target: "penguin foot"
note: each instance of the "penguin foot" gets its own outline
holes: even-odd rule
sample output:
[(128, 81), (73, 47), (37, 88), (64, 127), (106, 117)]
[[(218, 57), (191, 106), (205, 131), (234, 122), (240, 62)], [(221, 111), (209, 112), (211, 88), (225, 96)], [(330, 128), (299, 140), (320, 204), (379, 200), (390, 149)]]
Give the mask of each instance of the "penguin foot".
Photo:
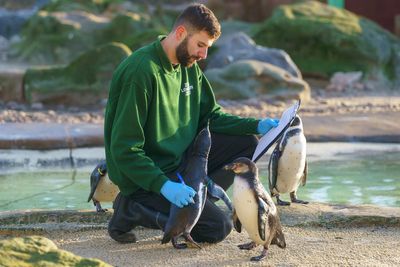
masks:
[(277, 205), (284, 206), (289, 206), (290, 204), (290, 202), (288, 202), (281, 200), (278, 196), (276, 197), (277, 201)]
[(184, 236), (186, 240), (186, 241), (200, 249), (202, 249), (202, 248), (198, 243), (194, 241), (192, 237), (191, 238), (190, 234), (188, 234)]
[(257, 245), (256, 243), (252, 241), (252, 242), (247, 243), (238, 245), (239, 249), (246, 250), (250, 250), (256, 247)]
[(94, 204), (96, 208), (97, 213), (98, 212), (106, 212), (107, 210), (108, 209), (103, 209), (101, 206), (100, 202), (96, 201), (93, 201)]
[(291, 202), (294, 203), (303, 204), (307, 204), (310, 202), (306, 201), (305, 201), (297, 199), (296, 192), (294, 191), (290, 193)]
[(292, 199), (291, 202), (294, 203), (303, 204), (307, 204), (310, 202), (306, 201), (305, 201), (297, 199)]
[(100, 207), (101, 208), (96, 207), (96, 212), (107, 212), (108, 210), (109, 209), (104, 209)]
[(186, 243), (179, 243), (177, 242), (178, 238), (179, 237), (173, 237), (171, 241), (174, 248), (177, 249), (186, 249), (188, 247)]
[(249, 260), (253, 261), (260, 261), (267, 257), (268, 253), (268, 250), (264, 248), (264, 250), (263, 250), (261, 255), (253, 257)]

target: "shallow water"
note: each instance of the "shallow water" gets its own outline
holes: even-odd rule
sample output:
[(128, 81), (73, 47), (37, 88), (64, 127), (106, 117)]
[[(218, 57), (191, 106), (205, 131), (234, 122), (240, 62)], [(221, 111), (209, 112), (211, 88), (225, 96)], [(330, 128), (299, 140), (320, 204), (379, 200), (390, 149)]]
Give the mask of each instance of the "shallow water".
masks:
[[(298, 198), (304, 200), (318, 202), (342, 204), (372, 204), (382, 206), (400, 207), (400, 152), (380, 152), (367, 155), (359, 155), (355, 156), (350, 159), (346, 157), (335, 160), (319, 160), (310, 162), (306, 186), (299, 189), (297, 193)], [(267, 172), (261, 171), (261, 177), (265, 182), (267, 178)], [(289, 200), (289, 195), (282, 197), (282, 199)], [(268, 184), (264, 183), (264, 187), (268, 188)]]
[[(384, 206), (400, 207), (400, 145), (395, 144), (343, 143), (308, 143), (308, 152), (309, 172), (306, 186), (298, 189), (298, 198), (304, 200), (336, 204), (370, 204)], [(102, 148), (97, 149), (84, 149), (73, 151), (55, 151), (45, 152), (23, 151), (0, 151), (0, 191), (0, 211), (36, 209), (94, 209), (93, 204), (86, 201), (89, 194), (89, 176), (96, 162), (104, 158)], [(265, 155), (257, 164), (260, 170), (260, 176), (266, 188), (268, 188), (267, 177), (267, 169), (269, 156)], [(104, 203), (103, 207), (107, 208), (111, 207), (111, 203)], [(283, 200), (289, 200), (288, 195), (282, 195)]]

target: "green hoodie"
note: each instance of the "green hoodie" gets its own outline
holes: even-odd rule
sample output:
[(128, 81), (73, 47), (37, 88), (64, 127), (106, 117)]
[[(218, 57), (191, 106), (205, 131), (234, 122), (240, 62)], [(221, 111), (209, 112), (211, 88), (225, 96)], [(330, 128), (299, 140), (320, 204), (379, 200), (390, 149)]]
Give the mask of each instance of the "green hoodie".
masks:
[(257, 134), (257, 127), (259, 120), (252, 118), (242, 118), (221, 112), (221, 107), (217, 104), (210, 85), (197, 64), (187, 68), (179, 66), (175, 67), (170, 63), (161, 45), (160, 39), (136, 51), (119, 65), (113, 75), (105, 114), (104, 137), (107, 168), (110, 179), (118, 186), (122, 194), (127, 195), (131, 194), (140, 188), (158, 193), (163, 185), (169, 178), (164, 174), (173, 171), (179, 166), (183, 153), (194, 139), (199, 130), (205, 126), (208, 120), (210, 121), (210, 130), (214, 132), (239, 135), (248, 134)]

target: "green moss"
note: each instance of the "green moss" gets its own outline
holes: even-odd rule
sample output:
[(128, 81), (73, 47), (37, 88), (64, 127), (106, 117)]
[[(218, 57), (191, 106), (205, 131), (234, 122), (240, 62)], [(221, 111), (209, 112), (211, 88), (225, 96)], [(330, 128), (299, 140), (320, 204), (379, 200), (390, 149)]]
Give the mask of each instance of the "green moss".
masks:
[(60, 66), (44, 68), (34, 68), (28, 69), (24, 77), (25, 85), (25, 97), (30, 102), (35, 100), (33, 95), (41, 95), (40, 99), (46, 99), (47, 94), (51, 100), (51, 95), (56, 93), (91, 92), (101, 92), (106, 93), (108, 90), (108, 86), (111, 79), (112, 73), (118, 64), (131, 53), (131, 50), (123, 44), (115, 43), (103, 45), (84, 53), (66, 67)]
[[(168, 33), (169, 29), (171, 28), (176, 15), (174, 11), (165, 10), (160, 6), (153, 10), (149, 10), (146, 4), (133, 4), (130, 8), (135, 11), (121, 11), (114, 16), (107, 14), (103, 14), (104, 9), (89, 8), (84, 6), (90, 6), (106, 5), (112, 2), (118, 2), (120, 1), (82, 0), (80, 1), (58, 1), (52, 2), (29, 20), (22, 31), (21, 37), (21, 41), (13, 47), (13, 56), (21, 61), (26, 61), (37, 64), (67, 64), (74, 60), (78, 54), (91, 49), (100, 45), (112, 42), (119, 42), (123, 43), (134, 50), (150, 42), (155, 40), (158, 35)], [(118, 5), (114, 8), (118, 9)], [(87, 12), (80, 12), (83, 10)]]
[(147, 15), (138, 13), (128, 12), (124, 14), (119, 14), (115, 16), (109, 25), (102, 31), (101, 31), (99, 39), (103, 41), (111, 40), (115, 42), (119, 42), (123, 43), (129, 47), (133, 50), (137, 49), (144, 45), (150, 43), (148, 42), (154, 41), (157, 36), (161, 34), (165, 34), (168, 30), (164, 27), (159, 27), (155, 25), (155, 20), (153, 20)]
[(19, 267), (46, 266), (105, 266), (111, 266), (97, 259), (84, 258), (63, 250), (58, 249), (56, 245), (50, 240), (46, 238), (38, 236), (29, 236), (31, 237), (16, 238), (0, 241), (0, 266), (8, 267), (21, 266)]
[(391, 47), (395, 37), (372, 22), (343, 9), (339, 9), (314, 1), (310, 1), (301, 3), (281, 6), (275, 10), (271, 18), (253, 28), (251, 35), (258, 44), (282, 49), (288, 52), (295, 62), (303, 72), (316, 72), (328, 76), (338, 71), (362, 71), (367, 72), (377, 67), (385, 66), (390, 62), (392, 55)]
[(21, 32), (22, 40), (13, 49), (13, 54), (23, 61), (27, 60), (39, 63), (48, 62), (56, 62), (65, 60), (65, 56), (61, 50), (57, 50), (56, 48), (62, 46), (69, 46), (75, 43), (85, 43), (81, 39), (78, 33), (78, 29), (71, 24), (64, 24), (47, 12), (41, 11), (31, 18), (27, 23)]
[(41, 9), (51, 12), (60, 11), (68, 12), (71, 11), (75, 11), (79, 10), (88, 12), (99, 13), (104, 12), (111, 3), (119, 3), (124, 1), (122, 0), (76, 0), (72, 1), (68, 0), (52, 0)]

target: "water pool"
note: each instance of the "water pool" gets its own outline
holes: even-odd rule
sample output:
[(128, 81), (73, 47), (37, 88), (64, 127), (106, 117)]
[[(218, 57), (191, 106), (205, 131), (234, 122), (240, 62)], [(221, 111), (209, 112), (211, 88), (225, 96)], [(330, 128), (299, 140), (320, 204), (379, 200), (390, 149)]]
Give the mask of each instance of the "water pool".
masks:
[[(315, 202), (338, 204), (371, 204), (381, 206), (400, 207), (400, 144), (344, 143), (308, 143), (308, 153), (309, 169), (307, 185), (299, 189), (298, 194), (299, 199)], [(1, 190), (0, 199), (0, 211), (40, 209), (94, 209), (93, 205), (87, 202), (89, 191), (89, 176), (96, 163), (105, 158), (103, 148), (92, 148), (90, 149), (62, 150), (45, 152), (29, 151), (0, 151), (0, 186)], [(267, 153), (258, 163), (261, 179), (267, 189), (267, 169), (269, 156)], [(112, 207), (110, 203), (103, 203), (104, 208)], [(287, 200), (289, 196), (283, 195), (282, 199)], [(232, 194), (229, 189), (228, 194)]]

